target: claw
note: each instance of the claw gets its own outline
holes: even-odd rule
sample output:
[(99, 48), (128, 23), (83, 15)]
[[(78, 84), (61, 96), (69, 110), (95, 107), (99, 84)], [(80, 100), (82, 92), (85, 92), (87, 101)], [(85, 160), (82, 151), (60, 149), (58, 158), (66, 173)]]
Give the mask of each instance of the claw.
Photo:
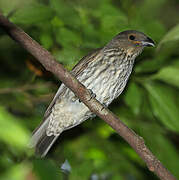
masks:
[[(90, 97), (88, 101), (92, 100), (91, 99), (96, 97), (96, 94), (92, 92), (94, 91), (90, 90), (92, 89), (88, 89), (88, 91), (90, 95)], [(80, 103), (82, 102), (80, 101), (82, 100), (78, 99)], [(77, 97), (76, 96), (76, 98), (77, 98)]]
[(104, 104), (103, 103), (103, 108), (102, 106), (101, 111), (104, 111), (102, 110), (108, 108), (108, 106)]
[(88, 89), (88, 91), (90, 95), (90, 99), (88, 101), (92, 100), (91, 99), (96, 97), (96, 94), (92, 92), (94, 91), (90, 90), (92, 89)]

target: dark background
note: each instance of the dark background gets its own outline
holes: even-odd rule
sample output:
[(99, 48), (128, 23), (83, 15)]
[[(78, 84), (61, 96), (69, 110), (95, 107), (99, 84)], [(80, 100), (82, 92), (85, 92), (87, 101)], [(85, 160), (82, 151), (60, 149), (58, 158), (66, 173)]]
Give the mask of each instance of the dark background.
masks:
[[(159, 159), (175, 176), (179, 178), (179, 97), (179, 0), (171, 0), (90, 0), (0, 0), (0, 10), (13, 22), (22, 28), (45, 48), (49, 50), (60, 63), (70, 70), (78, 61), (82, 57), (95, 48), (102, 47), (118, 33), (124, 30), (131, 29), (142, 31), (155, 40), (157, 44), (156, 48), (147, 48), (137, 59), (132, 75), (125, 91), (109, 108), (132, 129), (144, 138), (147, 145)], [(0, 29), (0, 179), (5, 180), (57, 180), (61, 179), (80, 180), (153, 180), (158, 179), (146, 167), (144, 163), (131, 147), (106, 124), (101, 119), (97, 118), (85, 122), (79, 126), (63, 133), (46, 158), (42, 160), (35, 157), (33, 152), (27, 146), (32, 131), (40, 122), (47, 107), (58, 88), (60, 84), (59, 80), (41, 66), (35, 59), (12, 40)], [(66, 170), (62, 172), (61, 166), (66, 161), (63, 166)], [(68, 172), (68, 162), (71, 167)]]

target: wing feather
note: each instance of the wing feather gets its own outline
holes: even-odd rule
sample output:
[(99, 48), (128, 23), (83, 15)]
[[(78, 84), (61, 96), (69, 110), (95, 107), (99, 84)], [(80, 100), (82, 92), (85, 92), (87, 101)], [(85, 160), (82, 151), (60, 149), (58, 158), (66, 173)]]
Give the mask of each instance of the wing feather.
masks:
[[(96, 59), (94, 57), (99, 53), (102, 48), (97, 48), (99, 49), (96, 49), (91, 52), (87, 55), (82, 58), (73, 68), (71, 72), (75, 77), (78, 77), (83, 70), (88, 66), (88, 63)], [(60, 96), (64, 94), (67, 88), (63, 83), (59, 88), (52, 101), (48, 107), (44, 115), (44, 119), (46, 119), (49, 115), (51, 112), (51, 110), (56, 101)]]
[[(66, 92), (67, 88), (63, 83), (59, 88), (57, 92), (49, 106), (46, 111), (44, 115), (44, 118), (40, 125), (34, 130), (29, 146), (31, 147), (35, 147), (37, 153), (42, 157), (44, 157), (47, 153), (57, 138), (59, 136), (47, 136), (46, 132), (49, 122), (49, 116), (51, 112), (53, 107), (57, 100), (58, 99)], [(77, 64), (72, 70), (71, 72), (74, 76), (78, 78), (83, 70), (88, 66), (89, 62), (91, 62), (97, 60), (96, 56), (101, 55), (99, 54), (100, 50), (101, 49), (97, 49), (81, 59)], [(73, 127), (72, 125), (70, 128)]]

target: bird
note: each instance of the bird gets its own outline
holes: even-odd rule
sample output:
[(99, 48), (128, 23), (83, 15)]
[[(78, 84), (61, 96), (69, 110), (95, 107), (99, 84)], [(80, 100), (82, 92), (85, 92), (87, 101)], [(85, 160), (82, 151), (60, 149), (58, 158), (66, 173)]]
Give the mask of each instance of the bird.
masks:
[[(149, 47), (154, 47), (155, 45), (154, 41), (149, 37), (143, 33), (135, 30), (126, 30), (118, 34), (102, 48), (98, 48), (82, 58), (73, 68), (70, 72), (91, 92), (91, 96), (95, 97), (96, 99), (106, 107), (123, 92), (133, 68), (134, 63), (137, 56), (142, 53), (143, 49), (148, 46)], [(61, 133), (78, 125), (90, 118), (95, 117), (95, 114), (90, 111), (86, 105), (79, 101), (79, 100), (71, 90), (62, 83), (52, 101), (46, 111), (43, 120), (39, 126), (34, 131), (31, 138), (30, 143), (30, 147), (35, 149), (35, 151), (40, 157), (44, 157), (48, 152)]]

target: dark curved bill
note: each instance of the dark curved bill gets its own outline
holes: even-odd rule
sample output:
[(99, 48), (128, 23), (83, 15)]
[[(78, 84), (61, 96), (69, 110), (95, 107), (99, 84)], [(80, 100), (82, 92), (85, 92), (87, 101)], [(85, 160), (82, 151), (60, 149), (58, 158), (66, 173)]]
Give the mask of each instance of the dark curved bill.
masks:
[(148, 38), (144, 41), (142, 41), (142, 45), (145, 46), (151, 47), (155, 47), (155, 43), (151, 38), (147, 37)]

